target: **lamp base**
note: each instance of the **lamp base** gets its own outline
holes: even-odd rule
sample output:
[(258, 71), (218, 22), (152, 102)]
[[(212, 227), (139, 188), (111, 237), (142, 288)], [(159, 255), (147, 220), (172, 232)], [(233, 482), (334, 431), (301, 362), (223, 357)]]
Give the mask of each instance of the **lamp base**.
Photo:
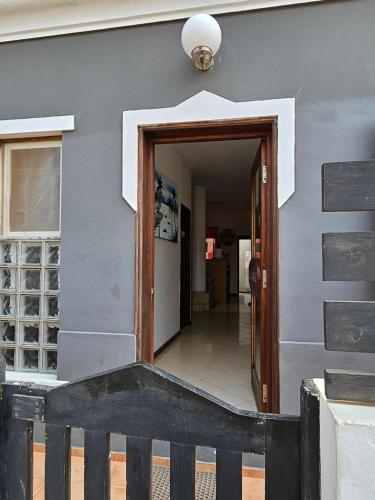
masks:
[(196, 68), (200, 71), (208, 71), (213, 67), (214, 63), (214, 59), (212, 51), (209, 47), (199, 46), (192, 50), (192, 58), (195, 64)]

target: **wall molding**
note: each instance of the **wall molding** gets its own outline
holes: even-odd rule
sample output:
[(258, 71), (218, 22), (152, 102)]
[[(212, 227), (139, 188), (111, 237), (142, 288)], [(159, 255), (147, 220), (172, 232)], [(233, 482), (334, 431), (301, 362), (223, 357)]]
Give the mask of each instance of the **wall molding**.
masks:
[(124, 198), (135, 212), (137, 208), (138, 152), (138, 126), (186, 122), (265, 117), (277, 117), (278, 123), (278, 155), (277, 159), (278, 179), (278, 205), (279, 209), (295, 191), (295, 98), (275, 99), (260, 101), (234, 102), (206, 91), (202, 91), (178, 105), (174, 107), (166, 108), (124, 111), (123, 116), (123, 166), (122, 193)]
[(136, 2), (132, 0), (77, 0), (73, 1), (65, 0), (41, 0), (30, 2), (30, 0), (0, 0), (0, 42), (37, 38), (73, 33), (99, 30), (152, 23), (187, 18), (196, 13), (201, 12), (212, 14), (220, 14), (246, 11), (291, 5), (325, 1), (326, 0), (233, 0), (217, 1), (209, 0), (180, 0), (176, 2), (161, 0), (140, 0)]
[(58, 134), (60, 134), (65, 131), (72, 131), (75, 127), (74, 115), (65, 115), (63, 116), (58, 116), (35, 118), (0, 120), (0, 139), (26, 137), (51, 136)]

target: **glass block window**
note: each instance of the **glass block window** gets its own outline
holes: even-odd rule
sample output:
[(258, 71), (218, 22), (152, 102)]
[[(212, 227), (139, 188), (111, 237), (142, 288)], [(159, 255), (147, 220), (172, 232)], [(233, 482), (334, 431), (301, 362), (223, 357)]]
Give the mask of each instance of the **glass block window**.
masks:
[(43, 240), (0, 240), (0, 349), (5, 360), (7, 369), (20, 371), (41, 372), (55, 372), (57, 368), (57, 341), (59, 329), (59, 288), (60, 242), (56, 239), (47, 239)]

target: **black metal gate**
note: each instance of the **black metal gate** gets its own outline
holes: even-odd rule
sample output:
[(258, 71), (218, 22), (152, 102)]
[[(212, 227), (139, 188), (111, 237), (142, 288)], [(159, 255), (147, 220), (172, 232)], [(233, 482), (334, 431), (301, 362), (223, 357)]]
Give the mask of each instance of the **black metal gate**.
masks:
[(1, 499), (6, 500), (32, 500), (33, 444), (33, 422), (43, 422), (45, 426), (46, 463), (45, 474), (45, 500), (66, 500), (70, 498), (70, 431), (72, 427), (84, 428), (85, 500), (110, 499), (110, 433), (126, 435), (126, 497), (132, 500), (147, 500), (151, 499), (152, 440), (170, 441), (170, 495), (172, 500), (191, 500), (195, 498), (195, 446), (216, 448), (216, 498), (220, 500), (239, 500), (242, 496), (242, 453), (265, 454), (265, 484), (267, 500), (319, 499), (319, 408), (317, 394), (311, 381), (306, 381), (301, 388), (301, 416), (290, 416), (255, 413), (237, 409), (153, 366), (143, 363), (137, 363), (54, 388), (42, 387), (29, 384), (3, 383), (0, 406), (1, 416), (0, 451), (1, 469)]

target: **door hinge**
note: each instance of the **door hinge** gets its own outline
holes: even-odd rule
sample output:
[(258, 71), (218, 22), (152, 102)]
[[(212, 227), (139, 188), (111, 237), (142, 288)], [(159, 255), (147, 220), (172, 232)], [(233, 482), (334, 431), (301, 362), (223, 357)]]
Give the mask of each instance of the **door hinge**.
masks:
[(263, 269), (262, 274), (262, 286), (265, 290), (267, 287), (267, 270), (265, 269)]
[(268, 388), (267, 384), (263, 384), (262, 397), (262, 402), (266, 404), (267, 402), (268, 404)]
[(262, 181), (265, 185), (267, 182), (267, 167), (268, 166), (264, 165), (262, 167)]
[(153, 298), (154, 294), (154, 287), (151, 287), (150, 293), (152, 298)]

